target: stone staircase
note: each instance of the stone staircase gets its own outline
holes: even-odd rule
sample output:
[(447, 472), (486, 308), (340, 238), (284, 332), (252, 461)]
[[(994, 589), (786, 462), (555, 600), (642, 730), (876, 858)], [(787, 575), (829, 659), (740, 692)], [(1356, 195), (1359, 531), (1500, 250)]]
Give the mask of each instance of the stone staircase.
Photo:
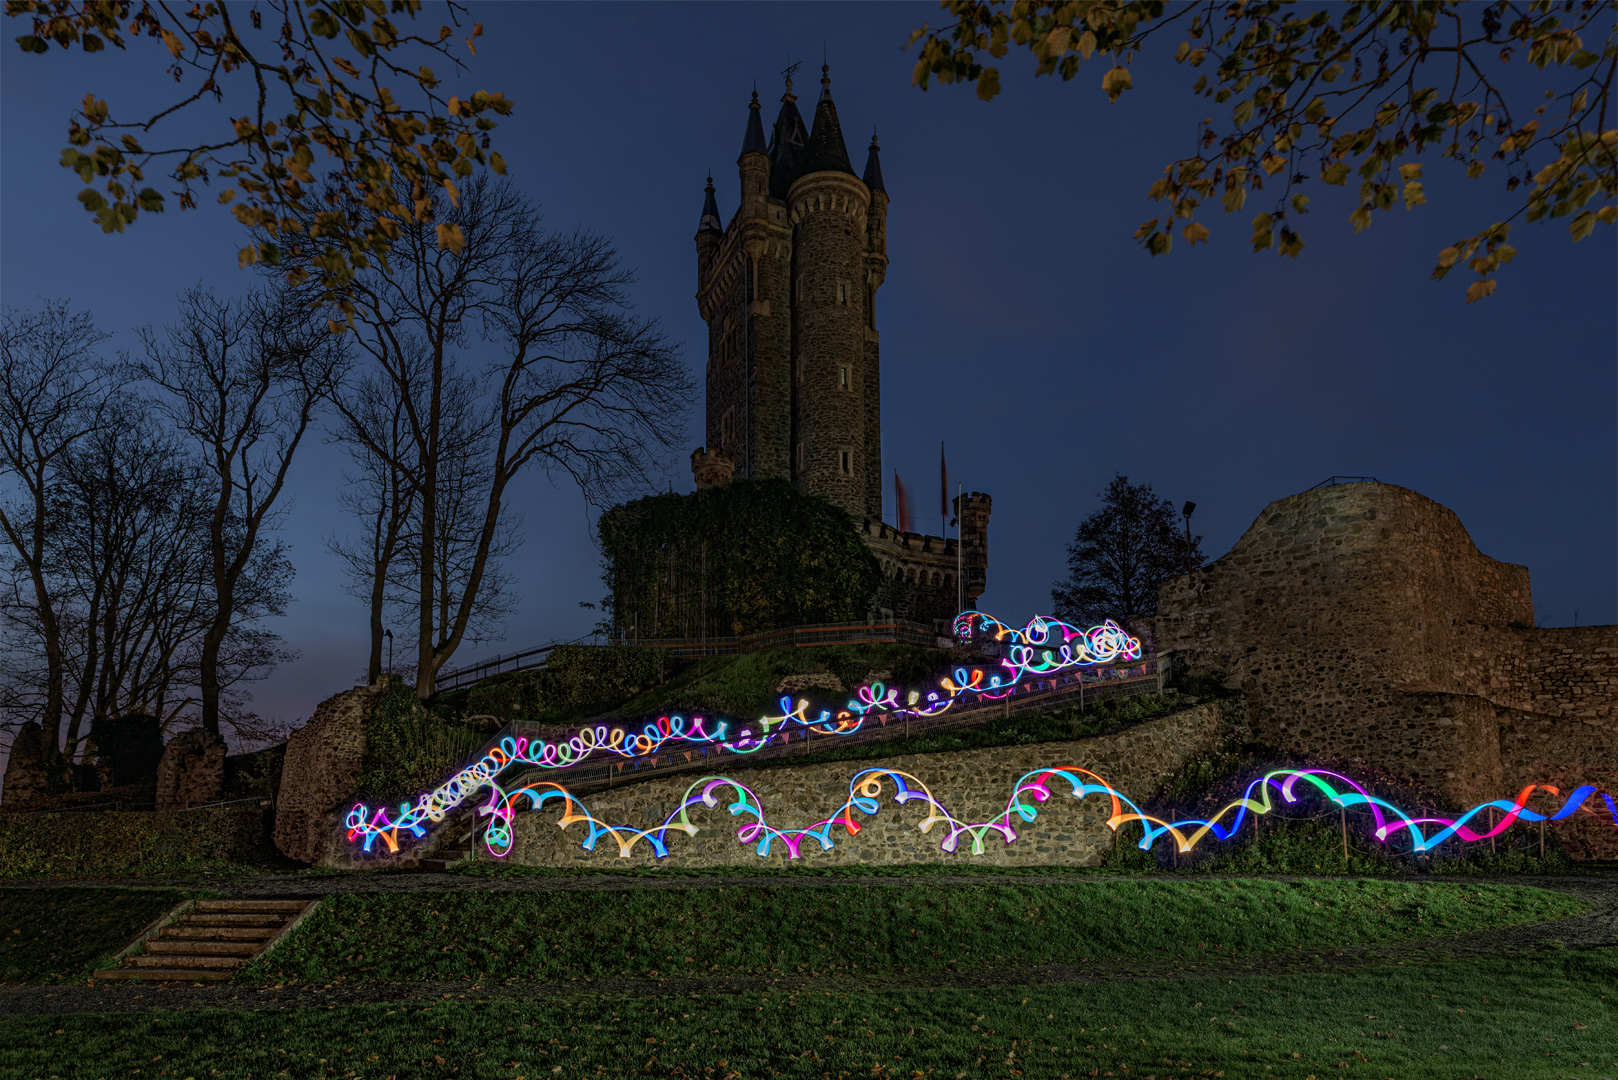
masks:
[(180, 981), (226, 981), (248, 961), (280, 940), (318, 905), (319, 900), (200, 900), (183, 902), (118, 955), (117, 966), (94, 973), (97, 979), (139, 979)]
[(447, 839), (436, 848), (431, 855), (421, 858), (417, 865), (419, 870), (431, 872), (442, 872), (447, 870), (453, 865), (475, 857), (475, 846), (480, 842), (476, 826), (478, 822), (474, 821), (462, 827), (459, 836)]

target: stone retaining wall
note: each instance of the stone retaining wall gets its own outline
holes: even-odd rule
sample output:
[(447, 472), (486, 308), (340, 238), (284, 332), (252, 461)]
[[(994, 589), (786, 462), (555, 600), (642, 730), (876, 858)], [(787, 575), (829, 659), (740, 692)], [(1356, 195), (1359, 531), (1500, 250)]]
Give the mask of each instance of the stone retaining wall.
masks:
[[(802, 828), (835, 814), (848, 797), (851, 776), (874, 766), (913, 775), (959, 820), (976, 824), (1003, 814), (1018, 778), (1040, 768), (1071, 765), (1097, 772), (1120, 791), (1140, 800), (1194, 756), (1215, 749), (1222, 735), (1221, 705), (1207, 702), (1108, 736), (1083, 740), (789, 767), (736, 769), (725, 774), (751, 789), (761, 801), (768, 824), (778, 828)], [(1055, 790), (1032, 824), (1013, 819), (1019, 839), (1008, 847), (995, 832), (986, 835), (984, 854), (974, 856), (965, 837), (954, 854), (939, 849), (947, 831), (937, 824), (925, 835), (916, 828), (928, 812), (919, 800), (897, 806), (888, 780), (876, 816), (857, 815), (858, 836), (835, 826), (829, 851), (810, 838), (801, 844), (802, 862), (811, 866), (967, 861), (997, 865), (1093, 865), (1114, 838), (1104, 824), (1111, 806), (1099, 795), (1076, 801), (1065, 786)], [(516, 845), (509, 859), (519, 864), (565, 868), (658, 865), (680, 868), (787, 863), (789, 854), (780, 842), (773, 843), (767, 860), (736, 839), (736, 830), (752, 818), (731, 816), (723, 799), (719, 807), (690, 812), (699, 834), (669, 833), (669, 858), (657, 860), (644, 840), (624, 859), (610, 836), (603, 836), (592, 853), (580, 848), (588, 830), (582, 823), (560, 830), (554, 802), (541, 811), (520, 813), (515, 820)], [(597, 820), (642, 831), (660, 824), (704, 774), (695, 773), (587, 796), (583, 800)]]

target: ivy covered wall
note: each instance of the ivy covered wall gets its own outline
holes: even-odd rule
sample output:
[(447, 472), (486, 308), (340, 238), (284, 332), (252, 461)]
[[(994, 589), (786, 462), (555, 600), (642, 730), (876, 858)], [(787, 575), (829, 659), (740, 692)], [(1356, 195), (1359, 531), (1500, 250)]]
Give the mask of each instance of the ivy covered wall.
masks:
[(613, 633), (621, 638), (716, 637), (740, 635), (817, 622), (857, 621), (866, 618), (883, 575), (852, 516), (822, 497), (805, 494), (784, 478), (736, 480), (692, 493), (651, 496), (617, 506), (602, 516), (599, 526)]

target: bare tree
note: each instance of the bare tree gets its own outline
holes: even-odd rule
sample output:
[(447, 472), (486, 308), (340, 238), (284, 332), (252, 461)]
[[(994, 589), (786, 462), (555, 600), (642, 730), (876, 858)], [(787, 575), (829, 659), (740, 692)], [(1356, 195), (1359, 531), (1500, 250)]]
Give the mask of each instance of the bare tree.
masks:
[[(403, 400), (390, 392), (391, 386), (370, 373), (357, 378), (348, 391), (344, 422), (334, 438), (346, 444), (354, 469), (344, 473), (345, 485), (338, 499), (345, 510), (360, 521), (363, 531), (360, 540), (329, 535), (326, 546), (343, 561), (350, 582), (348, 592), (368, 603), (370, 644), (366, 679), (374, 686), (382, 672), (387, 609), (399, 597), (396, 578), (398, 561), (411, 542), (409, 534), (416, 504), (413, 449)], [(419, 348), (412, 351), (412, 359), (422, 356)]]
[[(102, 424), (56, 460), (48, 481), (45, 573), (60, 628), (67, 758), (77, 757), (94, 720), (136, 714), (155, 716), (162, 731), (193, 718), (200, 706), (199, 680), (202, 639), (213, 620), (206, 475), (161, 418), (149, 414), (144, 403), (124, 398), (106, 405)], [(220, 649), (221, 720), (243, 744), (269, 735), (267, 723), (247, 709), (244, 685), (262, 677), (290, 656), (276, 635), (251, 621), (284, 611), (291, 569), (280, 546), (261, 543), (236, 590), (238, 617)], [(0, 597), (5, 637), (0, 663), (9, 708), (35, 699), (48, 669), (37, 605), (26, 602), (27, 576), (17, 562), (9, 588)]]
[(73, 312), (66, 301), (47, 301), (39, 312), (18, 312), (8, 308), (0, 318), (0, 484), (4, 485), (4, 499), (0, 503), (0, 526), (32, 593), (26, 603), (37, 623), (44, 653), (43, 693), (35, 698), (46, 754), (55, 760), (60, 754), (65, 695), (62, 632), (58, 603), (51, 590), (48, 571), (49, 492), (52, 470), (73, 447), (97, 427), (103, 372), (95, 349), (109, 336), (101, 332), (88, 312)]
[(212, 735), (220, 735), (221, 656), (232, 630), (243, 618), (248, 572), (278, 517), (277, 506), (297, 449), (341, 370), (345, 354), (339, 340), (288, 291), (256, 292), (236, 301), (223, 300), (200, 286), (183, 295), (179, 320), (160, 335), (148, 328), (141, 332), (145, 356), (129, 362), (130, 372), (161, 390), (156, 403), (175, 429), (193, 443), (208, 480), (209, 514), (207, 524), (211, 618), (201, 638), (197, 663), (202, 727)]
[[(596, 505), (647, 484), (675, 439), (693, 386), (674, 347), (654, 322), (631, 315), (626, 289), (634, 281), (607, 240), (587, 233), (555, 234), (542, 230), (533, 207), (508, 184), (476, 178), (454, 203), (436, 196), (427, 220), (403, 224), (393, 245), (390, 270), (359, 274), (351, 291), (361, 346), (403, 407), (412, 443), (406, 455), (389, 448), (381, 433), (368, 434), (350, 388), (340, 398), (347, 425), (372, 453), (411, 474), (417, 504), (414, 548), (417, 694), (430, 697), (436, 673), (472, 632), (498, 585), (499, 556), (511, 525), (505, 496), (513, 480), (530, 466), (571, 477)], [(483, 358), (475, 426), (476, 444), (460, 447), (452, 408), (458, 374), (457, 349)], [(465, 241), (458, 253), (439, 248), (434, 223), (455, 228)], [(451, 549), (467, 551), (451, 575), (439, 563)], [(423, 344), (424, 363), (410, 363), (409, 337)]]

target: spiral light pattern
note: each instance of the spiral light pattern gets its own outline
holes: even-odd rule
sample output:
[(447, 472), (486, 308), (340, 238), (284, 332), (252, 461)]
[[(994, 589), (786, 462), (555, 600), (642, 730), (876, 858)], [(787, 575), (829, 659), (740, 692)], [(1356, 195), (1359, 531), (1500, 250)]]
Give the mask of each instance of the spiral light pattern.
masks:
[[(1027, 677), (1044, 677), (1061, 670), (1141, 659), (1141, 643), (1111, 620), (1082, 631), (1053, 617), (1037, 616), (1020, 632), (983, 613), (972, 611), (959, 616), (953, 629), (961, 640), (979, 633), (1007, 646), (1009, 654), (1000, 661), (1004, 674), (960, 667), (940, 679), (938, 691), (908, 691), (902, 703), (899, 690), (877, 681), (860, 687), (842, 710), (823, 709), (811, 720), (808, 700), (779, 699), (780, 715), (767, 715), (730, 736), (734, 721), (669, 715), (646, 724), (638, 733), (604, 725), (586, 726), (563, 742), (510, 736), (432, 791), (421, 794), (413, 803), (401, 803), (389, 830), (407, 830), (417, 838), (514, 764), (544, 769), (568, 769), (598, 753), (626, 760), (655, 757), (675, 747), (703, 747), (727, 754), (751, 755), (772, 742), (790, 742), (793, 733), (840, 736), (859, 732), (868, 718), (938, 715), (959, 702), (975, 699), (1002, 700)], [(356, 829), (355, 821), (389, 821), (389, 808), (356, 805), (349, 814), (349, 838), (366, 837), (363, 848), (370, 850), (376, 834)]]
[[(1371, 816), (1374, 837), (1385, 844), (1406, 835), (1414, 852), (1427, 852), (1450, 840), (1476, 842), (1500, 835), (1517, 822), (1561, 821), (1579, 813), (1595, 815), (1597, 796), (1618, 828), (1618, 808), (1612, 796), (1586, 784), (1567, 794), (1559, 810), (1545, 814), (1528, 808), (1535, 792), (1562, 797), (1555, 785), (1527, 785), (1512, 799), (1480, 803), (1455, 818), (1412, 816), (1343, 775), (1320, 769), (1280, 769), (1253, 780), (1241, 795), (1208, 819), (1169, 820), (1146, 812), (1098, 774), (1078, 766), (1060, 766), (1027, 773), (1017, 781), (1004, 811), (986, 822), (970, 823), (956, 818), (920, 779), (909, 773), (880, 767), (861, 770), (851, 778), (847, 800), (828, 817), (802, 828), (781, 828), (767, 822), (762, 801), (749, 787), (729, 777), (707, 776), (689, 786), (680, 804), (661, 824), (648, 830), (603, 822), (563, 786), (550, 780), (530, 781), (508, 792), (489, 780), (490, 796), (478, 814), (490, 818), (483, 837), (491, 856), (509, 856), (515, 841), (512, 821), (520, 809), (540, 810), (553, 801), (560, 804), (560, 828), (584, 824), (583, 849), (592, 852), (603, 835), (615, 842), (620, 857), (631, 857), (642, 842), (657, 859), (670, 857), (670, 833), (698, 834), (692, 811), (717, 809), (724, 792), (729, 814), (747, 819), (736, 831), (737, 840), (767, 858), (776, 844), (793, 860), (800, 858), (806, 838), (830, 851), (837, 829), (855, 837), (862, 827), (859, 817), (877, 815), (885, 787), (891, 786), (894, 803), (920, 802), (928, 813), (916, 826), (925, 834), (942, 825), (941, 851), (954, 854), (965, 839), (974, 855), (984, 854), (986, 838), (997, 835), (1007, 846), (1019, 839), (1018, 824), (1033, 824), (1042, 805), (1064, 784), (1075, 799), (1102, 795), (1110, 809), (1106, 825), (1114, 830), (1135, 821), (1143, 827), (1138, 847), (1148, 851), (1166, 834), (1180, 853), (1189, 853), (1210, 836), (1222, 842), (1236, 838), (1248, 817), (1268, 814), (1281, 803), (1292, 804), (1305, 792)], [(357, 806), (348, 819), (350, 839), (362, 839), (367, 851), (379, 836), (391, 852), (397, 850), (400, 829), (422, 834), (408, 819), (390, 823), (381, 811), (368, 820)], [(1492, 808), (1503, 815), (1484, 829), (1477, 818)]]

